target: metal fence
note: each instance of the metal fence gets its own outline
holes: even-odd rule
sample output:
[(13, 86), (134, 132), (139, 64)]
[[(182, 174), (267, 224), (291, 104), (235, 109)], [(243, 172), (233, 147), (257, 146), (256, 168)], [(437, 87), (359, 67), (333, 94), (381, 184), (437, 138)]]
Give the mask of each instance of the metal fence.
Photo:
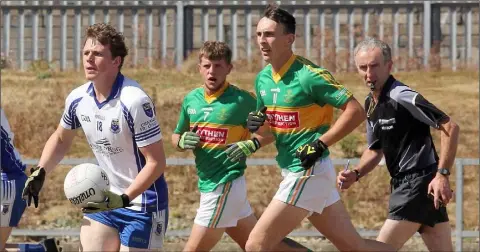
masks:
[[(81, 65), (82, 30), (88, 25), (98, 22), (110, 22), (127, 36), (131, 53), (129, 65), (154, 67), (157, 60), (165, 64), (172, 60), (179, 68), (187, 56), (207, 39), (227, 40), (232, 48), (234, 60), (243, 59), (250, 61), (256, 57), (254, 27), (268, 1), (1, 1), (2, 27), (2, 55), (19, 69), (26, 69), (29, 62), (42, 59), (58, 65), (59, 70), (80, 69)], [(478, 28), (479, 5), (478, 1), (334, 1), (303, 1), (274, 1), (293, 13), (297, 20), (297, 39), (294, 46), (297, 53), (308, 57), (322, 65), (333, 59), (332, 71), (352, 70), (352, 51), (357, 42), (366, 36), (374, 36), (389, 42), (393, 51), (393, 57), (403, 64), (393, 64), (403, 70), (413, 67), (428, 67), (435, 53), (453, 70), (464, 66), (479, 65), (478, 50), (480, 42)]]
[[(464, 200), (463, 195), (464, 183), (464, 166), (476, 166), (480, 165), (479, 159), (456, 158), (455, 163), (455, 200), (456, 204), (455, 215), (456, 219), (455, 228), (451, 235), (455, 237), (455, 251), (462, 251), (463, 245), (463, 238), (479, 237), (479, 231), (463, 230), (463, 206)], [(79, 236), (79, 229), (73, 229), (67, 230), (63, 229), (51, 230), (40, 230), (14, 229), (12, 235), (17, 236)], [(172, 158), (167, 158), (167, 166), (195, 165), (194, 159)], [(274, 159), (253, 159), (247, 159), (247, 166), (270, 165), (278, 165)], [(292, 232), (289, 236), (310, 237), (319, 237), (324, 236), (316, 230), (306, 231), (301, 231), (297, 230)], [(77, 165), (83, 163), (97, 163), (96, 159), (65, 159), (59, 164), (68, 165)], [(170, 230), (165, 234), (168, 236), (184, 237), (190, 235), (190, 230)], [(361, 236), (366, 237), (374, 237), (378, 236), (378, 230), (358, 230)], [(333, 165), (345, 165), (348, 159), (332, 159)], [(28, 165), (36, 165), (39, 161), (35, 159), (27, 159), (23, 161)], [(359, 159), (350, 159), (351, 164), (358, 164)], [(383, 162), (379, 165), (384, 165)]]

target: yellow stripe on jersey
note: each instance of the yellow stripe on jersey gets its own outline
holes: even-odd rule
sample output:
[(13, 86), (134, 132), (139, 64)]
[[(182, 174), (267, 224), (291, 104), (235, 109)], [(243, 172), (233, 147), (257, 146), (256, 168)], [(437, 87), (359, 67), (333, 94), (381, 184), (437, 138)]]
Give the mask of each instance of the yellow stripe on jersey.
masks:
[(300, 56), (296, 56), (298, 61), (306, 66), (308, 70), (319, 75), (319, 76), (325, 80), (330, 84), (340, 90), (345, 88), (344, 87), (344, 86), (338, 83), (331, 74), (328, 70), (321, 68), (311, 66), (314, 64), (312, 62)]
[[(221, 148), (229, 144), (240, 141), (246, 140), (250, 138), (250, 133), (247, 129), (242, 126), (236, 125), (224, 125), (212, 123), (199, 123), (197, 132), (200, 136), (200, 147), (210, 149)], [(190, 124), (190, 128), (194, 128), (194, 124)]]
[(310, 104), (302, 107), (282, 107), (278, 106), (272, 107), (273, 106), (267, 107), (267, 112), (268, 119), (272, 132), (277, 133), (292, 133), (307, 130), (315, 130), (324, 125), (330, 125), (333, 119), (333, 107), (330, 105), (326, 105), (322, 107), (316, 104)]
[(217, 90), (214, 94), (208, 95), (204, 90), (204, 97), (206, 102), (210, 104), (211, 103), (223, 94), (226, 89), (228, 88), (229, 84), (226, 80), (224, 84), (219, 90)]
[(274, 73), (273, 68), (272, 69), (272, 78), (277, 85), (279, 81), (280, 81), (284, 74), (289, 70), (291, 66), (294, 62), (296, 58), (296, 54), (292, 54), (288, 60), (280, 69), (278, 73)]

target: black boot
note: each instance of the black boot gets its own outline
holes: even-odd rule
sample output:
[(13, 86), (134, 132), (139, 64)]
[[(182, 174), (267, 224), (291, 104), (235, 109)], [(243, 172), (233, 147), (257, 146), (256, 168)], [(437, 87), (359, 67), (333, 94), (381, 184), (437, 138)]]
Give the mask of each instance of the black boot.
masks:
[(60, 244), (61, 243), (54, 238), (49, 238), (41, 241), (40, 244), (44, 246), (46, 252), (61, 252), (62, 250), (63, 249), (59, 246)]

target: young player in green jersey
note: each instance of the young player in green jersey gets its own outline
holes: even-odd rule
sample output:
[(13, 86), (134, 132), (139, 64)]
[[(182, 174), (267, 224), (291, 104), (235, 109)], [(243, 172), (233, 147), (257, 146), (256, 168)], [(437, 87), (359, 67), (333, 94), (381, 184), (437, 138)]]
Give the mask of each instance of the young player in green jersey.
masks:
[[(293, 54), (292, 47), (295, 37), (295, 17), (274, 5), (269, 5), (256, 27), (257, 41), (263, 57), (269, 64), (256, 76), (255, 89), (257, 96), (257, 111), (248, 115), (247, 127), (258, 134), (273, 133), (278, 152), (277, 161), (282, 171), (283, 180), (274, 198), (264, 212), (249, 236), (246, 247), (246, 251), (268, 251), (273, 249), (273, 245), (299, 225), (306, 216), (314, 227), (328, 239), (341, 251), (389, 251), (393, 250), (390, 246), (376, 241), (363, 239), (356, 231), (336, 189), (336, 174), (329, 156), (328, 147), (335, 143), (354, 130), (366, 117), (361, 105), (345, 87), (338, 83), (328, 71), (299, 56)], [(332, 126), (334, 108), (344, 111)], [(262, 147), (269, 142), (260, 141)]]
[[(198, 187), (201, 194), (199, 206), (190, 237), (184, 249), (186, 251), (208, 251), (212, 249), (225, 232), (244, 250), (250, 232), (257, 221), (248, 201), (244, 173), (246, 167), (246, 159), (233, 157), (244, 153), (254, 153), (260, 146), (260, 141), (267, 141), (260, 136), (252, 138), (247, 128), (245, 119), (250, 111), (255, 110), (256, 104), (256, 99), (254, 95), (229, 83), (226, 79), (232, 68), (231, 59), (231, 51), (225, 42), (211, 41), (206, 41), (200, 51), (199, 58), (199, 69), (204, 81), (203, 87), (196, 88), (184, 97), (177, 126), (172, 137), (172, 142), (179, 151), (193, 150), (198, 176)], [(276, 249), (283, 251), (306, 251), (308, 249), (288, 239), (280, 240)], [(233, 161), (227, 158), (227, 152), (232, 157)]]

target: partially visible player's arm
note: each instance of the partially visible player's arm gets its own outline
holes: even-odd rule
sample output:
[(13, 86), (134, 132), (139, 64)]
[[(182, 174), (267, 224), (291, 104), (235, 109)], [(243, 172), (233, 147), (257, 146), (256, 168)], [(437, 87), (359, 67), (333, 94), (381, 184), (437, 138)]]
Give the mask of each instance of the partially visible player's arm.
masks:
[(190, 130), (190, 117), (186, 110), (187, 110), (186, 106), (186, 98), (184, 100), (181, 107), (178, 121), (175, 129), (171, 137), (172, 143), (176, 150), (181, 152), (185, 151), (189, 149), (195, 149), (200, 142), (200, 137), (195, 133), (198, 128), (198, 123)]
[(364, 110), (355, 98), (350, 97), (345, 104), (340, 106), (344, 111), (337, 120), (334, 125), (317, 139), (309, 143), (307, 143), (297, 148), (295, 156), (300, 159), (302, 167), (305, 169), (310, 169), (316, 161), (328, 147), (332, 145), (353, 131), (366, 118)]
[(171, 141), (173, 146), (174, 146), (177, 151), (185, 151), (183, 150), (182, 149), (178, 147), (178, 143), (180, 139), (181, 135), (179, 134), (173, 133), (171, 137)]
[(256, 137), (259, 141), (262, 147), (263, 147), (274, 142), (275, 140), (275, 138), (270, 129), (268, 122), (266, 121), (264, 125), (260, 127), (258, 131), (254, 133), (253, 132), (253, 137)]
[(436, 129), (441, 131), (441, 148), (439, 160), (439, 168), (445, 168), (450, 169), (453, 165), (457, 149), (459, 132), (459, 126), (445, 113), (427, 100), (427, 99), (417, 92), (406, 87), (396, 92), (392, 92), (391, 96), (404, 107), (418, 120)]
[[(250, 112), (247, 118), (247, 123), (245, 126), (250, 130), (248, 131), (253, 132), (252, 137), (257, 138), (259, 142), (262, 147), (270, 144), (276, 140), (270, 129), (270, 125), (266, 119), (266, 112), (267, 108), (264, 104), (262, 99), (260, 98), (261, 96), (259, 92), (258, 84), (256, 78), (255, 82), (255, 86), (256, 94), (250, 93), (251, 97), (247, 98), (251, 98), (248, 103)], [(259, 127), (255, 130), (250, 129), (249, 125), (249, 121), (252, 113), (256, 113), (258, 115), (259, 111), (263, 118), (263, 125)]]
[(251, 155), (259, 149), (264, 146), (268, 145), (274, 141), (274, 137), (270, 132), (268, 124), (260, 127), (256, 133), (252, 134), (251, 139), (237, 142), (227, 145), (227, 149), (224, 151), (227, 153), (227, 157), (232, 161), (235, 162), (240, 159), (249, 157)]
[(183, 152), (189, 149), (194, 149), (199, 145), (200, 141), (200, 136), (196, 134), (196, 132), (198, 128), (198, 126), (194, 126), (191, 131), (186, 131), (181, 134), (183, 135), (181, 135), (177, 133), (173, 133), (171, 139), (173, 144), (177, 151)]
[[(383, 153), (380, 138), (379, 140), (374, 132), (374, 129), (372, 125), (372, 122), (367, 120), (366, 125), (366, 135), (368, 147), (363, 153), (360, 159), (360, 161), (356, 168), (359, 174), (357, 179), (364, 176), (374, 169), (379, 163), (383, 157)], [(364, 107), (368, 107), (367, 103)]]
[[(459, 127), (451, 119), (448, 115), (431, 103), (419, 93), (406, 87), (402, 87), (392, 91), (390, 96), (404, 107), (418, 120), (436, 129), (441, 131), (441, 148), (438, 166), (440, 168), (450, 169), (453, 165), (458, 143)], [(437, 173), (433, 180), (430, 183), (428, 187), (428, 193), (434, 195), (434, 203), (437, 210), (440, 206), (440, 202), (447, 205), (452, 197), (448, 176)]]
[(356, 169), (359, 173), (359, 178), (363, 177), (373, 170), (380, 162), (383, 156), (383, 151), (379, 149), (366, 149), (363, 153), (357, 166)]
[(50, 137), (47, 141), (42, 152), (42, 154), (38, 164), (39, 167), (43, 167), (46, 173), (47, 173), (54, 169), (56, 165), (60, 162), (68, 151), (76, 134), (74, 130), (66, 129), (60, 125), (59, 125), (54, 133)]
[(359, 165), (353, 170), (343, 170), (338, 173), (337, 179), (337, 183), (341, 189), (347, 189), (362, 177), (370, 172), (378, 165), (381, 160), (383, 156), (383, 152), (379, 149), (366, 149), (363, 153), (360, 159)]
[(347, 103), (342, 106), (343, 113), (339, 117), (331, 128), (324, 134), (319, 139), (328, 146), (330, 146), (337, 142), (346, 136), (359, 126), (366, 118), (366, 115), (360, 103), (352, 96)]
[[(441, 131), (441, 148), (439, 157), (438, 168), (440, 169), (444, 168), (445, 169), (450, 170), (453, 165), (456, 154), (458, 143), (459, 132), (460, 130), (458, 125), (449, 118), (448, 117), (448, 121), (440, 122), (437, 129)], [(433, 194), (434, 200), (434, 205), (437, 210), (442, 204), (447, 205), (449, 202), (453, 196), (453, 192), (450, 187), (448, 176), (441, 175), (438, 171), (435, 177), (429, 184), (428, 189), (429, 194)]]
[(447, 122), (439, 124), (439, 130), (441, 131), (440, 135), (441, 141), (441, 148), (439, 158), (439, 165), (438, 163), (439, 168), (446, 168), (450, 169), (453, 165), (457, 150), (459, 134), (460, 129), (458, 125), (449, 118)]
[(75, 134), (73, 130), (66, 129), (61, 125), (59, 125), (56, 131), (51, 135), (44, 148), (38, 165), (34, 168), (31, 168), (29, 177), (25, 183), (23, 192), (22, 193), (22, 197), (27, 201), (27, 205), (30, 206), (33, 198), (35, 207), (37, 208), (39, 203), (39, 194), (44, 183), (46, 174), (55, 168), (55, 167), (65, 155), (70, 147)]
[(321, 106), (330, 105), (337, 108), (340, 108), (343, 112), (327, 132), (320, 137), (320, 140), (327, 146), (331, 146), (343, 138), (350, 133), (362, 123), (366, 118), (366, 114), (360, 103), (357, 101), (348, 89), (336, 81), (334, 77), (326, 70), (312, 67), (310, 71), (305, 71), (300, 77), (300, 82), (305, 92), (310, 96)]
[(145, 191), (164, 173), (166, 165), (166, 161), (164, 149), (162, 139), (156, 142), (144, 147), (138, 148), (145, 158), (146, 164), (139, 173), (131, 184), (124, 193), (132, 200)]
[(56, 130), (50, 137), (47, 141), (44, 147), (41, 157), (39, 161), (38, 166), (44, 168), (45, 173), (47, 173), (55, 168), (55, 167), (62, 159), (68, 151), (71, 145), (75, 135), (75, 131), (74, 130), (81, 127), (81, 125), (76, 113), (76, 103), (79, 99), (73, 91), (67, 97), (65, 101), (65, 107), (59, 124)]

